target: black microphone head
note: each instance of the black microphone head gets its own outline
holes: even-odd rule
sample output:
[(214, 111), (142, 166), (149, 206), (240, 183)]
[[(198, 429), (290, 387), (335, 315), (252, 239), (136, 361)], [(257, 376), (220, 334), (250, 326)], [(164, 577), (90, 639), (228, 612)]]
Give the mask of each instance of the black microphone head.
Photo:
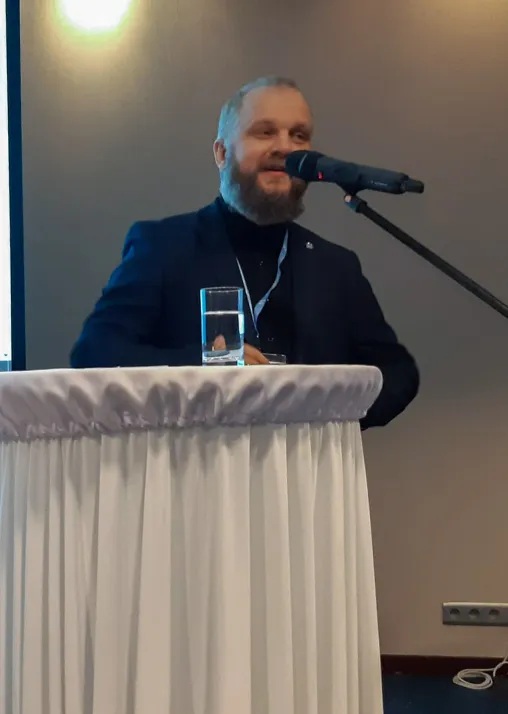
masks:
[(323, 154), (315, 151), (306, 151), (302, 150), (293, 152), (287, 156), (285, 163), (285, 169), (289, 176), (302, 179), (303, 181), (310, 182), (319, 180), (317, 165), (318, 160), (323, 157)]
[(402, 183), (403, 192), (409, 192), (416, 193), (420, 194), (424, 192), (424, 183), (418, 180), (407, 177), (403, 184)]

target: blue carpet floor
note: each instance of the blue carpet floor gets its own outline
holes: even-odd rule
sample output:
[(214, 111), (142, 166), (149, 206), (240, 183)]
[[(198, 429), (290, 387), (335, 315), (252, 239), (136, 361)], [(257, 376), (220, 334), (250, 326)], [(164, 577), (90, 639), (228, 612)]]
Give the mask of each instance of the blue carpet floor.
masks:
[(473, 691), (454, 685), (450, 678), (398, 675), (384, 676), (385, 714), (508, 714), (508, 677), (498, 677), (491, 689), (483, 691)]

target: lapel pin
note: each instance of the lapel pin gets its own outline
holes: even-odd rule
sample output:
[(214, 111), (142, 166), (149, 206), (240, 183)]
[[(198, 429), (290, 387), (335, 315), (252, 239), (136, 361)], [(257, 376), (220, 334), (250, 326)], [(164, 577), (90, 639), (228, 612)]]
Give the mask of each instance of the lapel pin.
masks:
[(307, 242), (306, 244), (306, 248), (309, 250), (313, 250), (314, 248), (314, 246), (312, 242)]

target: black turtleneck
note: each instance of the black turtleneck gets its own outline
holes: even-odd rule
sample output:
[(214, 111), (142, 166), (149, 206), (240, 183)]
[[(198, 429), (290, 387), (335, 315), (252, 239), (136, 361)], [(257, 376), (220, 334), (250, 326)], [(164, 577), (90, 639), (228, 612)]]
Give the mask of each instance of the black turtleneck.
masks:
[[(278, 259), (289, 224), (279, 224), (268, 226), (259, 226), (232, 209), (219, 196), (217, 204), (224, 219), (226, 230), (234, 252), (241, 266), (253, 306), (269, 291), (276, 277)], [(289, 255), (290, 247), (288, 243), (288, 254), (282, 265), (280, 282), (273, 291), (258, 320), (259, 342), (254, 344), (264, 352), (282, 354), (291, 362), (293, 350), (293, 328), (294, 324), (292, 300), (292, 286)], [(245, 297), (244, 311), (251, 311)]]

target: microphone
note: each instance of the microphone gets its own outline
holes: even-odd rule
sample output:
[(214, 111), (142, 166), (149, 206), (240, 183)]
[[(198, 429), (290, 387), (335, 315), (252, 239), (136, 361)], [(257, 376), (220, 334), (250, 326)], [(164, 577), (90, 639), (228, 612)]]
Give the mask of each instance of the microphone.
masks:
[(285, 170), (291, 177), (299, 178), (308, 183), (321, 181), (331, 183), (335, 183), (348, 193), (353, 195), (362, 190), (371, 190), (395, 194), (402, 194), (407, 192), (424, 193), (424, 183), (411, 178), (407, 175), (399, 172), (356, 164), (332, 158), (315, 151), (294, 151), (286, 157)]

